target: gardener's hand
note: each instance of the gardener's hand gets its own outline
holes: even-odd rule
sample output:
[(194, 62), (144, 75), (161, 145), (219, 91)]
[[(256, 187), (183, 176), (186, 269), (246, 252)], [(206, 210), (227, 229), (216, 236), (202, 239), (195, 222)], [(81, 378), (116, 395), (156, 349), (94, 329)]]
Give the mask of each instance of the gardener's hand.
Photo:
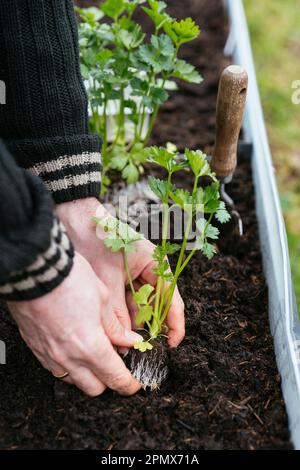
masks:
[(114, 314), (108, 308), (108, 292), (104, 284), (99, 280), (86, 260), (80, 255), (76, 253), (73, 266), (69, 275), (59, 286), (49, 293), (36, 300), (9, 303), (9, 308), (18, 325), (22, 337), (45, 368), (49, 370), (56, 376), (61, 376), (68, 371), (68, 375), (64, 380), (75, 385), (89, 395), (94, 396), (99, 395), (108, 387), (124, 395), (134, 394), (140, 388), (140, 384), (134, 379), (111, 344), (123, 347), (130, 347), (137, 341), (141, 339), (137, 334), (124, 328)]
[[(125, 328), (131, 329), (131, 321), (126, 302), (125, 287), (127, 283), (127, 278), (121, 253), (112, 253), (96, 235), (95, 223), (91, 220), (93, 216), (102, 217), (109, 215), (104, 208), (94, 197), (65, 203), (57, 205), (57, 211), (60, 219), (64, 224), (71, 239), (77, 251), (83, 255), (89, 262), (97, 275), (107, 286), (110, 296), (109, 301), (112, 309)], [(129, 266), (132, 278), (142, 283), (156, 284), (156, 278), (153, 272), (154, 263), (152, 256), (154, 245), (147, 240), (136, 242), (137, 251), (129, 254)], [(176, 288), (167, 319), (167, 324), (169, 328), (169, 345), (176, 348), (185, 336), (184, 305), (179, 292)]]

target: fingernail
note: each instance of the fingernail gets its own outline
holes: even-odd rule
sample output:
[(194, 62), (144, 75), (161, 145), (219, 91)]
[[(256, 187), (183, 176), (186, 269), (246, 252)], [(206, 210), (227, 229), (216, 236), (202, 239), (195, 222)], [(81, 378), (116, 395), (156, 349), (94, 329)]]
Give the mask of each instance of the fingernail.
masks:
[(118, 350), (119, 354), (123, 356), (124, 357), (126, 357), (129, 352), (129, 349), (124, 347), (119, 347)]
[(143, 341), (143, 337), (140, 335), (130, 330), (125, 329), (125, 336), (128, 340), (133, 342), (133, 343), (141, 341)]

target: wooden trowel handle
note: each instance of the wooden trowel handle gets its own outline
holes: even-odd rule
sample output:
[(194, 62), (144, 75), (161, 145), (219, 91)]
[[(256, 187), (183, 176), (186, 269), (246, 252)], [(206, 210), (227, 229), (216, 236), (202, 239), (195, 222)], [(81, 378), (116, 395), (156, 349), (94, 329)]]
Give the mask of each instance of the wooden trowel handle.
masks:
[(248, 74), (241, 66), (231, 65), (224, 70), (220, 79), (217, 104), (216, 121), (216, 139), (215, 146), (211, 162), (211, 166), (219, 178), (223, 179), (231, 177), (235, 170), (237, 163), (237, 148), (239, 135), (242, 124), (248, 85)]

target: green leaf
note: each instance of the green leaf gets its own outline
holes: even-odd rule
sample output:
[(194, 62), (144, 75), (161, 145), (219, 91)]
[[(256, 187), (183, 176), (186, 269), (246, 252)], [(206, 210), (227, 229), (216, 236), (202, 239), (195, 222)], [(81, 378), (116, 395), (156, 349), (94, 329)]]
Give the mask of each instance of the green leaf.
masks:
[(138, 24), (130, 18), (127, 16), (125, 15), (120, 18), (119, 19), (116, 25), (118, 27), (120, 27), (125, 30), (132, 32), (134, 29)]
[(153, 11), (157, 11), (158, 13), (162, 13), (167, 7), (167, 3), (163, 1), (152, 0), (148, 0), (148, 3), (150, 7)]
[(112, 237), (107, 237), (106, 239), (105, 237), (104, 243), (106, 246), (112, 250), (112, 252), (117, 252), (124, 248), (125, 246), (123, 240), (114, 238)]
[(163, 27), (165, 31), (172, 40), (177, 47), (184, 43), (189, 42), (197, 38), (200, 33), (200, 29), (191, 18), (187, 18), (180, 21), (174, 20), (165, 22)]
[(173, 67), (173, 62), (174, 54), (175, 50), (171, 40), (167, 35), (159, 35), (161, 36), (152, 35), (151, 40), (151, 44), (144, 45), (140, 46), (138, 55), (140, 60), (146, 64), (152, 66), (154, 73), (159, 73), (163, 71), (171, 71)]
[(153, 348), (152, 344), (150, 342), (146, 341), (139, 341), (141, 342), (136, 342), (133, 347), (135, 348), (133, 349), (139, 350), (141, 352), (146, 352), (148, 350), (152, 350)]
[(161, 88), (163, 87), (166, 90), (170, 91), (174, 91), (178, 90), (178, 86), (176, 82), (172, 80), (164, 80), (160, 78), (158, 78), (156, 82), (157, 86)]
[(123, 29), (119, 31), (118, 36), (124, 47), (129, 50), (130, 49), (134, 39), (133, 40), (133, 35), (128, 31)]
[(119, 53), (115, 52), (115, 60), (112, 66), (114, 73), (113, 77), (114, 77), (116, 83), (118, 84), (122, 83), (119, 79), (123, 79), (124, 84), (127, 84), (130, 79), (131, 79), (132, 75), (132, 74), (128, 68), (128, 60), (124, 54), (119, 49)]
[(145, 149), (142, 143), (135, 143), (130, 151), (130, 157), (132, 161), (133, 161), (135, 165), (139, 165), (145, 162), (146, 162), (147, 158), (149, 154), (149, 151), (146, 147)]
[(207, 220), (205, 218), (201, 217), (196, 220), (196, 226), (199, 231), (201, 234), (201, 236), (204, 236), (204, 232), (207, 222)]
[(173, 280), (174, 277), (172, 272), (171, 271), (169, 263), (167, 259), (164, 259), (159, 261), (157, 266), (153, 269), (154, 274), (155, 274), (168, 282)]
[(174, 55), (175, 49), (169, 37), (165, 34), (162, 34), (158, 36), (156, 35), (152, 35), (151, 38), (151, 43), (153, 47), (165, 57), (169, 57)]
[(206, 229), (205, 234), (206, 237), (211, 239), (216, 240), (220, 237), (219, 236), (220, 233), (218, 228), (213, 226), (214, 225), (209, 224)]
[(193, 65), (186, 62), (187, 61), (181, 60), (177, 60), (176, 63), (175, 67), (172, 73), (172, 75), (178, 78), (187, 82), (192, 83), (200, 84), (203, 80), (203, 79), (199, 73)]
[(161, 245), (156, 245), (153, 254), (153, 259), (159, 263), (163, 261), (166, 255), (166, 253), (165, 251)]
[(164, 103), (168, 98), (169, 96), (167, 92), (162, 88), (161, 88), (153, 86), (150, 89), (150, 95), (154, 103), (160, 105)]
[(204, 198), (203, 196), (204, 212), (207, 213), (215, 213), (218, 209), (220, 205), (219, 197), (220, 199), (219, 190), (219, 183), (220, 182), (216, 181), (204, 189)]
[(166, 144), (166, 148), (169, 153), (177, 154), (178, 153), (178, 149), (176, 145), (175, 144), (171, 142), (167, 142)]
[(203, 234), (202, 234), (198, 237), (197, 238), (194, 247), (194, 249), (199, 250), (209, 259), (212, 259), (215, 253), (217, 252), (215, 246), (211, 244), (208, 242), (207, 241)]
[(206, 158), (205, 154), (199, 150), (193, 151), (194, 150), (185, 149), (185, 156), (195, 176), (199, 177), (202, 176), (209, 176), (213, 173), (210, 168)]
[(96, 27), (98, 23), (99, 20), (103, 18), (104, 14), (103, 13), (99, 8), (95, 7), (83, 8), (75, 7), (75, 11), (79, 14), (81, 20), (86, 23), (90, 25), (92, 27)]
[(211, 260), (216, 253), (217, 252), (215, 246), (207, 242), (205, 242), (201, 250), (204, 255), (210, 260)]
[(150, 321), (154, 313), (153, 310), (152, 306), (147, 305), (149, 306), (144, 306), (139, 309), (135, 319), (136, 324), (138, 325)]
[(117, 220), (117, 231), (118, 237), (128, 244), (136, 241), (144, 239), (143, 235), (142, 235), (138, 233), (134, 230), (127, 224), (122, 222), (119, 220)]
[(205, 239), (202, 232), (204, 231), (200, 230), (201, 234), (201, 235), (197, 237), (194, 245), (194, 249), (197, 250), (202, 250), (205, 242)]
[[(166, 200), (167, 196), (167, 182), (163, 180), (158, 179), (152, 176), (148, 176), (148, 183), (150, 188), (157, 197), (163, 202)], [(170, 185), (170, 191), (175, 188), (173, 185)]]
[(137, 77), (133, 77), (133, 78), (130, 83), (131, 86), (133, 91), (133, 96), (139, 96), (143, 95), (148, 92), (149, 88), (149, 83), (145, 80), (143, 80)]
[(93, 216), (92, 219), (98, 225), (102, 227), (105, 232), (116, 232), (118, 225), (119, 220), (111, 216), (99, 218), (100, 217)]
[(191, 208), (192, 202), (192, 198), (190, 192), (181, 188), (179, 188), (174, 191), (170, 193), (170, 197), (175, 204), (176, 204), (184, 210), (190, 210)]
[(117, 155), (110, 158), (109, 165), (110, 168), (115, 170), (122, 171), (128, 162), (128, 157), (125, 155), (121, 154), (119, 155), (117, 157)]
[(139, 180), (139, 172), (136, 166), (131, 162), (123, 169), (122, 174), (122, 178), (125, 179), (128, 184), (132, 184)]
[(134, 113), (136, 112), (137, 108), (137, 106), (136, 101), (135, 101), (132, 99), (128, 99), (124, 100), (124, 106), (125, 108), (130, 110)]
[(103, 13), (116, 21), (120, 15), (124, 12), (125, 8), (125, 4), (124, 0), (106, 0), (105, 2), (100, 5), (100, 7)]
[(128, 1), (124, 1), (125, 9), (126, 7), (127, 12), (131, 15), (133, 14), (137, 6), (141, 4), (145, 3), (145, 0), (126, 0)]
[(181, 247), (179, 244), (173, 244), (169, 242), (166, 242), (165, 249), (166, 255), (172, 255), (179, 251), (180, 251)]
[[(161, 245), (157, 245), (154, 250), (153, 257), (153, 259), (159, 263), (162, 263), (167, 255), (172, 255), (174, 254), (182, 248), (179, 244), (173, 244), (169, 242), (166, 242), (164, 247)], [(169, 264), (168, 264), (163, 266), (167, 269), (169, 269)]]
[(154, 287), (149, 284), (145, 284), (140, 287), (140, 289), (135, 293), (134, 298), (134, 300), (137, 305), (147, 305), (148, 303), (149, 298), (151, 294), (154, 290)]
[(111, 182), (110, 178), (106, 175), (104, 175), (106, 174), (102, 175), (101, 186), (101, 190), (102, 194), (105, 194), (107, 190), (107, 187), (109, 187), (111, 183)]
[[(123, 17), (115, 29), (116, 34), (121, 43), (127, 50), (131, 50), (137, 48), (143, 41), (146, 35), (142, 31), (141, 26), (129, 20), (125, 17)], [(128, 29), (121, 27), (124, 23), (123, 19), (127, 20), (127, 25)]]
[(120, 146), (115, 146), (111, 153), (111, 156), (109, 162), (109, 166), (110, 168), (115, 170), (122, 171), (128, 162), (129, 157), (124, 147)]
[(219, 204), (218, 209), (215, 215), (215, 216), (220, 223), (226, 223), (231, 219), (231, 215), (229, 213), (226, 209), (225, 204), (222, 200)]
[(112, 56), (113, 54), (111, 50), (105, 48), (97, 54), (96, 58), (98, 63), (102, 66), (104, 66)]
[(151, 146), (153, 147), (149, 147), (149, 157), (148, 162), (156, 164), (164, 168), (169, 172), (171, 172), (176, 169), (177, 165), (175, 158), (177, 156), (177, 152), (170, 151), (165, 148), (161, 147)]
[(110, 24), (104, 23), (100, 23), (94, 31), (95, 36), (94, 40), (95, 42), (95, 46), (97, 50), (98, 53), (100, 47), (101, 48), (102, 48), (106, 46), (110, 43), (114, 41), (114, 35), (112, 31), (112, 27)]
[(166, 3), (162, 1), (150, 0), (148, 0), (148, 5), (149, 3), (150, 8), (142, 7), (143, 11), (151, 18), (154, 23), (155, 27), (157, 31), (161, 28), (166, 21), (170, 20), (170, 19), (169, 15), (165, 12), (165, 8), (167, 7)]
[(104, 231), (109, 233), (109, 239), (121, 240), (125, 243), (125, 248), (130, 244), (139, 240), (144, 239), (144, 236), (138, 233), (129, 226), (128, 224), (124, 223), (112, 216), (109, 216), (101, 218), (96, 217), (92, 217), (92, 220), (102, 227)]
[(159, 267), (155, 267), (153, 271), (155, 275), (159, 277), (167, 282), (172, 282), (174, 278), (174, 276), (171, 272), (167, 272), (161, 268)]
[(80, 66), (81, 74), (84, 80), (88, 80), (89, 76), (89, 69), (85, 64), (81, 63)]

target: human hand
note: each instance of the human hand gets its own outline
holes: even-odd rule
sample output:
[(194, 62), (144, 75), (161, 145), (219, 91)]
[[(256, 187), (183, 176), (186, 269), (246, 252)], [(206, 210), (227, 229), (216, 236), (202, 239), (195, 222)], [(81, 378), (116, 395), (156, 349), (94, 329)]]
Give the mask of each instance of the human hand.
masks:
[[(109, 214), (96, 198), (87, 198), (80, 200), (64, 203), (57, 206), (57, 212), (60, 219), (63, 223), (77, 251), (82, 254), (91, 265), (99, 278), (107, 287), (110, 295), (109, 302), (112, 310), (126, 329), (131, 329), (131, 318), (130, 313), (134, 316), (135, 310), (130, 294), (127, 294), (127, 303), (125, 287), (127, 279), (122, 253), (113, 253), (106, 247), (101, 239), (101, 232), (96, 237), (96, 228), (92, 220), (92, 216), (103, 217)], [(145, 239), (136, 243), (136, 251), (128, 255), (131, 277), (138, 284), (148, 283), (156, 285), (156, 277), (153, 272), (155, 264), (152, 255), (155, 246)], [(169, 345), (176, 348), (185, 336), (184, 304), (177, 288), (176, 288), (167, 319), (167, 325), (169, 329)]]
[(114, 314), (108, 307), (108, 292), (106, 286), (99, 280), (86, 260), (76, 252), (73, 266), (69, 275), (59, 286), (49, 293), (35, 300), (8, 303), (9, 308), (18, 325), (22, 337), (45, 368), (49, 370), (56, 376), (61, 376), (68, 371), (68, 376), (63, 380), (76, 386), (90, 396), (98, 396), (108, 387), (124, 395), (131, 395), (140, 389), (140, 384), (134, 379), (111, 344), (122, 347), (130, 347), (137, 341), (141, 340), (140, 336), (133, 332), (124, 328)]

